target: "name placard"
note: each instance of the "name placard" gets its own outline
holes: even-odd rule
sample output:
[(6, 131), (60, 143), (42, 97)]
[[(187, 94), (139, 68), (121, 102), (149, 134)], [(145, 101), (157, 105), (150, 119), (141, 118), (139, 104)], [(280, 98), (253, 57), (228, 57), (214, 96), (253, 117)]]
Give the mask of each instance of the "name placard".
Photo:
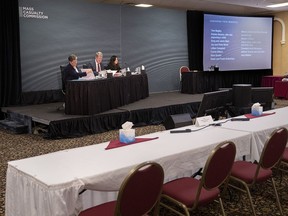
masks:
[(206, 126), (212, 124), (213, 124), (213, 120), (211, 115), (207, 116), (205, 116), (196, 118), (195, 126), (197, 127)]

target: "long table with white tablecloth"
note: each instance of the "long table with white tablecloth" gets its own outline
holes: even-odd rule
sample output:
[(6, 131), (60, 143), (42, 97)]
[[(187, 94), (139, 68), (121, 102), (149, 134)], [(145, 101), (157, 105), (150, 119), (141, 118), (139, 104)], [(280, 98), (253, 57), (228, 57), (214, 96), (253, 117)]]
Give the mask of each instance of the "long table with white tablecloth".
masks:
[(221, 127), (235, 131), (243, 131), (251, 133), (252, 137), (251, 154), (250, 152), (251, 161), (259, 161), (262, 150), (264, 146), (265, 142), (274, 129), (281, 127), (284, 127), (288, 129), (288, 107), (285, 107), (277, 109), (271, 110), (264, 112), (264, 114), (272, 114), (260, 117), (250, 119), (250, 121), (230, 121), (223, 123)]
[[(181, 133), (171, 134), (169, 130), (146, 135), (141, 138), (159, 138), (145, 142), (127, 145), (123, 147), (105, 150), (109, 142), (78, 148), (65, 150), (40, 156), (9, 162), (7, 173), (5, 209), (6, 216), (40, 216), (77, 215), (81, 210), (106, 201), (116, 198), (116, 192), (110, 194), (97, 191), (117, 191), (121, 183), (131, 168), (144, 161), (155, 161), (162, 165), (165, 173), (165, 182), (184, 176), (190, 176), (204, 165), (211, 150), (222, 141), (229, 140), (235, 142), (237, 149), (237, 159), (245, 155), (254, 160), (258, 160), (264, 144), (271, 132), (275, 129), (282, 126), (288, 128), (288, 107), (267, 111), (271, 115), (255, 118), (248, 121), (236, 121), (222, 120), (221, 126), (210, 126), (199, 130), (194, 126), (188, 126), (180, 129), (192, 129), (192, 133)], [(89, 189), (81, 195), (78, 194), (84, 189)]]
[[(237, 147), (237, 157), (250, 154), (251, 135), (247, 132), (239, 131), (233, 131), (217, 127), (211, 126), (201, 130), (189, 133), (184, 133), (172, 134), (168, 131), (159, 132), (147, 135), (141, 137), (145, 138), (158, 137), (158, 139), (108, 150), (105, 149), (109, 142), (73, 149), (69, 149), (45, 155), (14, 161), (8, 163), (6, 190), (6, 216), (38, 216), (77, 215), (79, 211), (97, 203), (107, 201), (106, 195), (94, 199), (90, 192), (86, 192), (79, 196), (79, 192), (85, 189), (104, 191), (114, 191), (118, 190), (121, 183), (131, 168), (144, 161), (155, 161), (162, 165), (165, 173), (165, 182), (183, 176), (190, 176), (204, 165), (210, 152), (216, 145), (225, 140), (230, 140), (234, 141)], [(198, 129), (193, 126), (187, 128), (193, 128)]]

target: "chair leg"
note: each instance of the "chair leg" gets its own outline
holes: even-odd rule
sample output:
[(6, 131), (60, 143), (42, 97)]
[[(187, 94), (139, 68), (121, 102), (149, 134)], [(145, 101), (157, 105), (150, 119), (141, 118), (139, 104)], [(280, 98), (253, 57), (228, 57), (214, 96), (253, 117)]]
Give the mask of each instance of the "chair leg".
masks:
[(279, 196), (277, 191), (275, 182), (273, 178), (272, 179), (272, 184), (275, 194), (277, 203), (280, 213), (280, 215), (283, 215), (282, 207), (280, 201)]
[(282, 170), (283, 171), (281, 167), (282, 164), (280, 160), (279, 162), (275, 167), (275, 174), (276, 172), (275, 176), (280, 176), (280, 185), (282, 182), (283, 174)]
[(286, 173), (288, 173), (287, 166), (288, 168), (288, 163), (283, 161), (279, 161), (281, 162), (276, 166), (276, 172), (275, 176), (279, 176), (280, 174), (280, 184), (281, 184), (283, 179), (283, 175)]
[(190, 213), (188, 209), (185, 205), (170, 197), (164, 195), (163, 194), (161, 198), (162, 200), (164, 199), (168, 201), (168, 202), (172, 202), (172, 203), (180, 208), (185, 212), (183, 213), (182, 213), (166, 204), (160, 201), (160, 206), (164, 207), (164, 208), (168, 209), (173, 212), (177, 214), (177, 215), (184, 216), (190, 216)]
[(160, 202), (158, 201), (155, 205), (153, 209), (152, 210), (152, 215), (154, 216), (158, 216), (159, 215), (160, 207)]
[(255, 208), (254, 207), (251, 194), (250, 191), (250, 190), (247, 184), (241, 180), (239, 180), (233, 179), (235, 180), (239, 183), (241, 183), (244, 187), (246, 189), (243, 189), (235, 185), (231, 184), (228, 185), (231, 186), (233, 188), (245, 193), (246, 191), (249, 200), (252, 211), (254, 216), (256, 216)]
[(229, 178), (227, 178), (227, 180), (222, 184), (224, 185), (222, 193), (223, 194), (225, 195), (228, 191), (230, 198), (230, 202), (231, 200), (231, 196), (230, 192), (228, 188), (229, 182)]
[(57, 111), (65, 110), (65, 103), (64, 103), (59, 107), (58, 106)]
[(244, 186), (246, 190), (249, 200), (252, 211), (254, 216), (256, 216), (256, 214), (254, 206), (252, 199), (252, 198), (249, 187), (245, 184), (244, 185)]
[(226, 216), (226, 215), (223, 204), (221, 197), (219, 195), (219, 200), (218, 198), (220, 206), (221, 207), (222, 215), (225, 216)]

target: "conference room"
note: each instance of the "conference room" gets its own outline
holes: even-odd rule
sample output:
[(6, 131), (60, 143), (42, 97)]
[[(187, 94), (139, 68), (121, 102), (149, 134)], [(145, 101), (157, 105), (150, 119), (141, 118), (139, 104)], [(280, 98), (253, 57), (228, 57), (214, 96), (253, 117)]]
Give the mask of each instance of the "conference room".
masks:
[[(1, 166), (1, 177), (6, 180), (1, 183), (1, 214), (10, 215), (59, 215), (76, 215), (82, 210), (116, 198), (119, 186), (129, 170), (142, 162), (151, 160), (159, 163), (164, 169), (164, 183), (185, 176), (190, 176), (203, 167), (211, 150), (222, 141), (229, 140), (235, 142), (237, 151), (236, 156), (237, 160), (245, 159), (258, 162), (267, 135), (278, 127), (288, 127), (285, 119), (286, 103), (285, 96), (280, 87), (279, 97), (274, 97), (275, 83), (262, 85), (263, 79), (281, 77), (287, 72), (285, 37), (287, 12), (283, 9), (267, 9), (263, 6), (239, 5), (235, 4), (215, 7), (214, 3), (207, 3), (205, 7), (192, 1), (192, 6), (187, 2), (182, 4), (173, 2), (160, 3), (148, 8), (135, 7), (134, 3), (121, 1), (112, 3), (79, 0), (50, 2), (27, 0), (20, 0), (2, 6), (13, 9), (14, 13), (3, 12), (13, 24), (19, 35), (15, 36), (12, 30), (10, 38), (14, 39), (12, 44), (8, 38), (2, 46), (17, 53), (16, 57), (5, 53), (4, 62), (1, 66), (4, 75), (1, 79), (1, 132), (3, 136), (15, 139), (14, 156), (6, 153), (8, 140), (2, 139), (4, 161)], [(268, 115), (245, 122), (237, 121), (224, 123), (220, 121), (221, 126), (210, 126), (194, 133), (197, 127), (194, 123), (205, 93), (231, 89), (236, 84), (250, 84), (252, 91), (256, 88), (273, 88), (269, 109), (263, 109)], [(91, 80), (70, 80), (64, 95), (61, 91), (62, 87), (60, 66), (68, 64), (67, 57), (74, 52), (78, 57), (78, 65), (81, 69), (87, 62), (91, 62), (98, 51), (103, 52), (103, 64), (107, 65), (111, 56), (118, 56), (121, 68), (132, 70), (131, 75)], [(152, 139), (148, 141), (109, 150), (105, 150), (110, 142), (119, 138), (119, 130), (127, 120), (133, 123), (137, 138)], [(223, 52), (231, 46), (242, 53), (237, 61)], [(29, 136), (31, 146), (21, 147), (21, 139), (26, 140)], [(180, 76), (179, 70), (183, 66), (188, 66), (189, 72)], [(235, 27), (241, 25), (250, 29), (241, 32)], [(246, 113), (238, 113), (242, 115), (249, 113), (253, 102), (252, 97)], [(168, 129), (165, 123), (170, 119), (174, 128)], [(171, 134), (170, 131), (186, 130), (190, 132)], [(287, 205), (282, 201), (283, 211), (287, 213)], [(225, 118), (238, 118), (230, 113)], [(54, 202), (47, 201), (46, 196), (51, 196)], [(235, 47), (241, 38), (242, 46)], [(95, 168), (95, 164), (101, 164), (99, 170)], [(29, 185), (21, 189), (17, 185)], [(227, 29), (232, 24), (234, 30)], [(229, 50), (230, 55), (234, 55), (233, 50)], [(139, 70), (143, 65), (146, 70)], [(27, 196), (27, 191), (34, 195)], [(181, 119), (183, 115), (190, 118)], [(186, 121), (189, 125), (182, 126)], [(58, 168), (55, 164), (62, 164)], [(83, 189), (87, 190), (79, 195)], [(278, 212), (277, 207), (273, 211)]]

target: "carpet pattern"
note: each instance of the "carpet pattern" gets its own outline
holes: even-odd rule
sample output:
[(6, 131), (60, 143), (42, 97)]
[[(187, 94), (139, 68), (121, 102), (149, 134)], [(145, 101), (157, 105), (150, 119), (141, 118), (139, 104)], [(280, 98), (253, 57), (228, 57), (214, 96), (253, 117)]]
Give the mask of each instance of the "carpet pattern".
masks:
[[(1, 178), (0, 187), (0, 216), (5, 216), (5, 188), (6, 178), (7, 162), (10, 161), (49, 153), (66, 149), (90, 145), (104, 142), (118, 138), (118, 130), (114, 131), (110, 131), (105, 133), (70, 139), (51, 140), (43, 139), (43, 134), (13, 134), (8, 131), (0, 129), (0, 180)], [(252, 195), (256, 206), (255, 208), (258, 215), (267, 215), (271, 216), (280, 215), (275, 200), (271, 186), (265, 183), (258, 188), (255, 188)], [(250, 216), (251, 214), (246, 195), (242, 195), (235, 191), (232, 191), (232, 199), (228, 196), (224, 196), (224, 205), (227, 215), (240, 216)], [(284, 174), (282, 182), (280, 183), (279, 178), (277, 178), (277, 185), (281, 188), (279, 193), (283, 207), (284, 215), (288, 215), (288, 174)], [(216, 203), (195, 211), (193, 215), (220, 215), (220, 210), (219, 205)], [(138, 136), (164, 130), (166, 129), (161, 125), (149, 126), (136, 128), (136, 136)], [(288, 100), (276, 100), (275, 108), (288, 106)], [(160, 215), (167, 216), (171, 216), (176, 215), (162, 208), (160, 210)]]

